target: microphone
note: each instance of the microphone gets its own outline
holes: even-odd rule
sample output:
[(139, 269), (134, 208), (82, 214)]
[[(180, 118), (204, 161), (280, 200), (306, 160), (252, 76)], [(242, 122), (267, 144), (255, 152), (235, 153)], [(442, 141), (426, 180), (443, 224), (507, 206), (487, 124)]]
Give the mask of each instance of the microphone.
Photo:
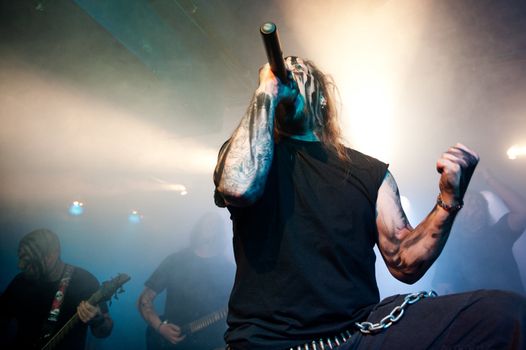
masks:
[(271, 22), (265, 22), (260, 28), (260, 33), (261, 33), (267, 56), (270, 67), (274, 75), (278, 77), (280, 81), (284, 84), (288, 84), (289, 82), (287, 72), (284, 61), (281, 47), (277, 31), (277, 28), (275, 24)]

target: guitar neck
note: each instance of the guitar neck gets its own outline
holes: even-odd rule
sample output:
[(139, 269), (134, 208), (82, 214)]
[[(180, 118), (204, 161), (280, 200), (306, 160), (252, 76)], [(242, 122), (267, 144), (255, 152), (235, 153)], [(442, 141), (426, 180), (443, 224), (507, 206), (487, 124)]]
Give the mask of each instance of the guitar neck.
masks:
[(217, 322), (226, 317), (228, 311), (227, 307), (223, 309), (219, 310), (199, 319), (189, 323), (183, 327), (187, 333), (191, 334), (199, 331)]

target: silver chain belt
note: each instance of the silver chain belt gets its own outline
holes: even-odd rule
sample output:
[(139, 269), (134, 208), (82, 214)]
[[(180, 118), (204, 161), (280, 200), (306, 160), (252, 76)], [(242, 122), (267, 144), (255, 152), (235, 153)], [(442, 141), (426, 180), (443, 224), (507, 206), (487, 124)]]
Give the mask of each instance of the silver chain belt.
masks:
[[(388, 328), (401, 319), (408, 306), (428, 297), (436, 297), (437, 293), (432, 290), (428, 292), (422, 291), (406, 295), (404, 301), (399, 305), (394, 307), (391, 312), (377, 323), (367, 322), (369, 321), (359, 322), (355, 322), (356, 327), (364, 334), (372, 334)], [(350, 331), (345, 331), (336, 336), (321, 339), (289, 348), (288, 350), (326, 350), (335, 349), (349, 340), (352, 335)], [(226, 349), (230, 349), (228, 345)]]
[(404, 313), (406, 308), (410, 305), (415, 303), (424, 298), (432, 297), (436, 297), (437, 293), (432, 290), (428, 292), (424, 291), (412, 293), (407, 295), (401, 305), (395, 306), (391, 312), (377, 323), (367, 322), (369, 321), (359, 322), (354, 323), (362, 333), (367, 334), (376, 333), (384, 329), (388, 328), (396, 322), (400, 320)]

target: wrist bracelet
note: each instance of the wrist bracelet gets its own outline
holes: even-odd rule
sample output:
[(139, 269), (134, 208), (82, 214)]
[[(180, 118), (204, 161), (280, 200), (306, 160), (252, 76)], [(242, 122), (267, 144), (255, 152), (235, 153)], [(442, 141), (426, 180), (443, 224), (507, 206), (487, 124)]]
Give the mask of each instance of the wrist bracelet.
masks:
[(162, 320), (156, 328), (157, 333), (161, 332), (160, 331), (161, 326), (168, 323), (168, 321), (166, 320), (163, 321)]
[(437, 200), (436, 204), (445, 210), (450, 213), (454, 213), (458, 211), (462, 208), (464, 204), (462, 200), (461, 199), (458, 203), (451, 205), (450, 205), (444, 202), (443, 201), (440, 194), (439, 194), (437, 198)]

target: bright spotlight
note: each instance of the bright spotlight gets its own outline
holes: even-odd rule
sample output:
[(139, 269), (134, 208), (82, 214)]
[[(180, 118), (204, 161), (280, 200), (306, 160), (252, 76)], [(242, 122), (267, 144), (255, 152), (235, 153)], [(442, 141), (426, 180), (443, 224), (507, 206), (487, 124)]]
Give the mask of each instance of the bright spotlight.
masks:
[(184, 196), (188, 194), (188, 190), (187, 189), (183, 184), (171, 183), (167, 181), (157, 178), (153, 177), (155, 178), (152, 179), (160, 184), (162, 189), (164, 190), (177, 192), (182, 196)]
[(521, 157), (526, 155), (526, 146), (522, 146), (514, 145), (507, 150), (507, 154), (508, 158), (512, 160), (517, 159), (517, 157)]
[(181, 184), (171, 184), (167, 186), (169, 187), (169, 189), (176, 192), (179, 192), (180, 195), (184, 196), (188, 194), (188, 192), (185, 186)]
[(72, 202), (68, 210), (70, 215), (75, 216), (79, 216), (83, 214), (84, 212), (84, 203), (79, 201), (76, 201)]
[(142, 216), (137, 210), (132, 210), (128, 217), (128, 220), (130, 223), (137, 224), (141, 222), (143, 218), (143, 214)]

